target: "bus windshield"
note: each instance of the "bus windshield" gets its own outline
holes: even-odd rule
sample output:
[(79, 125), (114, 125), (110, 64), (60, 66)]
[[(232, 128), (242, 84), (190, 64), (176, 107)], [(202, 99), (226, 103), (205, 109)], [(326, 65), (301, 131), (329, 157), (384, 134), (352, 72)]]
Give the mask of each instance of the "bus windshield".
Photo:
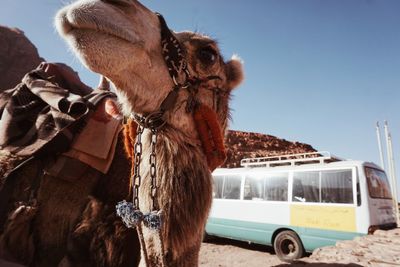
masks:
[(372, 198), (377, 198), (390, 199), (392, 198), (391, 193), (390, 186), (387, 178), (385, 172), (373, 168), (367, 167), (365, 167), (365, 169), (367, 180), (368, 185), (369, 193)]

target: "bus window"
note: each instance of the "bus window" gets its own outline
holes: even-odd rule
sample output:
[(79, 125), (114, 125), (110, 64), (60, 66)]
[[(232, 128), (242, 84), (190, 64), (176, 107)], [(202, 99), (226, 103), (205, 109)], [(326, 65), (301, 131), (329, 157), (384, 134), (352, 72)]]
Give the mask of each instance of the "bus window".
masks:
[(299, 202), (320, 202), (319, 193), (320, 193), (319, 176), (319, 171), (312, 171), (310, 172), (294, 172), (293, 177), (293, 192), (292, 201)]
[(275, 201), (287, 201), (288, 199), (288, 173), (275, 173), (271, 174), (268, 174), (264, 181), (265, 181), (264, 188), (264, 200)]
[(216, 198), (221, 198), (222, 196), (223, 178), (225, 177), (218, 175), (220, 176), (214, 176), (213, 179), (213, 197)]
[(233, 175), (231, 176), (225, 176), (225, 179), (223, 189), (222, 197), (225, 199), (239, 199), (240, 197), (241, 177), (242, 176)]
[(353, 198), (352, 175), (352, 170), (330, 170), (328, 171), (322, 171), (321, 178), (321, 202), (326, 203), (342, 203), (351, 204), (354, 202)]
[(367, 167), (365, 167), (365, 172), (366, 174), (369, 193), (372, 198), (376, 198), (391, 199), (391, 195), (390, 186), (387, 178), (385, 173), (382, 171), (375, 169)]
[(244, 199), (247, 200), (262, 200), (264, 192), (263, 191), (263, 186), (264, 180), (262, 175), (258, 174), (259, 175), (252, 174), (247, 176), (246, 176), (245, 180), (244, 191)]

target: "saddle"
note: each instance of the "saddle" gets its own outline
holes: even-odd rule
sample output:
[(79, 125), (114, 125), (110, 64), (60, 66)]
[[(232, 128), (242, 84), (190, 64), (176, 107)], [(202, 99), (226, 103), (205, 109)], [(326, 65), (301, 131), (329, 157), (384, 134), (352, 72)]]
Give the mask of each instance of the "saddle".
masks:
[[(116, 95), (108, 90), (99, 89), (93, 90), (81, 82), (77, 74), (66, 65), (43, 62), (35, 69), (25, 75), (21, 83), (14, 88), (0, 92), (0, 259), (22, 263), (30, 266), (34, 258), (45, 258), (35, 250), (35, 236), (33, 225), (40, 222), (49, 211), (46, 201), (57, 201), (63, 197), (68, 198), (60, 201), (60, 206), (65, 209), (56, 216), (64, 216), (72, 218), (69, 222), (71, 229), (76, 223), (82, 210), (68, 210), (66, 200), (72, 201), (83, 209), (101, 176), (109, 171), (115, 152), (121, 128), (121, 120), (109, 116), (104, 108), (110, 99), (115, 99)], [(42, 192), (40, 187), (51, 189), (51, 179), (58, 179), (52, 192)], [(69, 191), (71, 195), (57, 196), (57, 193)], [(62, 237), (52, 243), (56, 243), (67, 238), (68, 232)], [(77, 191), (82, 194), (74, 199), (70, 197)], [(51, 266), (61, 259), (54, 259)], [(52, 245), (48, 244), (48, 250), (52, 250)]]

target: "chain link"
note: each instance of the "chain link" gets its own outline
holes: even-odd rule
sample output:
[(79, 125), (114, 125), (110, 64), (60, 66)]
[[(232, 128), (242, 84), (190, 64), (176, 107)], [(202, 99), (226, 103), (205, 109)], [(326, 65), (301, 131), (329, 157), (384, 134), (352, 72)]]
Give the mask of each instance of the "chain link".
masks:
[(135, 209), (139, 209), (139, 191), (141, 183), (140, 166), (141, 162), (141, 158), (143, 150), (142, 144), (142, 140), (141, 140), (144, 129), (143, 126), (139, 125), (138, 124), (136, 140), (134, 148), (134, 175), (132, 181), (133, 185), (131, 186), (134, 188), (133, 197), (133, 204)]
[(152, 129), (151, 132), (152, 132), (151, 141), (151, 152), (149, 160), (150, 166), (151, 186), (151, 194), (153, 210), (157, 210), (157, 203), (156, 199), (157, 195), (157, 171), (156, 167), (157, 167), (156, 153), (157, 133), (155, 129)]
[[(133, 202), (134, 208), (139, 209), (139, 191), (141, 184), (140, 167), (143, 149), (142, 139), (142, 135), (144, 130), (144, 127), (138, 124), (136, 140), (134, 147), (134, 175), (132, 180), (133, 194)], [(150, 168), (151, 188), (152, 210), (157, 210), (157, 203), (156, 199), (157, 195), (157, 163), (156, 154), (157, 132), (154, 128), (151, 131), (151, 153), (149, 159)]]

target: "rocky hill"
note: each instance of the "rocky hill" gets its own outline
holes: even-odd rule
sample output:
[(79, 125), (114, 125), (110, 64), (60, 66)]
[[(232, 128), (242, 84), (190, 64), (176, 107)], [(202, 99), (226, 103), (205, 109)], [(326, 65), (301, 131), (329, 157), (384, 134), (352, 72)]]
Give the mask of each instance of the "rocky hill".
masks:
[(227, 159), (225, 163), (222, 167), (231, 168), (236, 167), (240, 167), (240, 162), (242, 158), (257, 157), (262, 157), (289, 154), (295, 154), (299, 153), (312, 152), (317, 151), (310, 145), (298, 142), (293, 142), (273, 136), (264, 134), (248, 132), (234, 131), (230, 130), (227, 134), (225, 141), (227, 149)]
[(24, 34), (24, 32), (16, 28), (10, 28), (0, 25), (0, 89), (8, 89), (13, 87), (20, 82), (25, 73), (37, 67), (41, 61), (45, 61), (39, 55), (36, 48)]

